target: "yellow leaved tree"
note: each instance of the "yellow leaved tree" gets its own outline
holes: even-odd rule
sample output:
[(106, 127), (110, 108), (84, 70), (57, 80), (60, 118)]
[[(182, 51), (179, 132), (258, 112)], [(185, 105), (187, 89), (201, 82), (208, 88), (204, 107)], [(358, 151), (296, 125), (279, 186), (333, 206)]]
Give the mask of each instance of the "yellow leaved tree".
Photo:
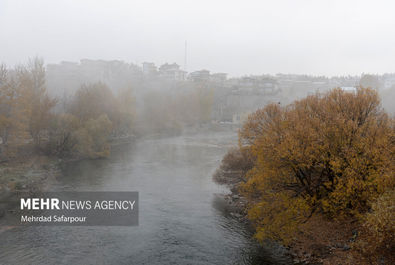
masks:
[(286, 243), (291, 242), (297, 227), (316, 211), (329, 217), (358, 216), (369, 209), (369, 203), (394, 185), (394, 154), (395, 146), (394, 121), (382, 110), (377, 92), (372, 89), (360, 88), (355, 92), (347, 92), (340, 89), (335, 89), (325, 94), (315, 94), (283, 108), (276, 104), (270, 105), (250, 116), (240, 132), (239, 139), (240, 148), (247, 149), (255, 158), (255, 165), (245, 176), (246, 183), (240, 188), (250, 201), (249, 217), (256, 226), (258, 239), (271, 238), (281, 240)]

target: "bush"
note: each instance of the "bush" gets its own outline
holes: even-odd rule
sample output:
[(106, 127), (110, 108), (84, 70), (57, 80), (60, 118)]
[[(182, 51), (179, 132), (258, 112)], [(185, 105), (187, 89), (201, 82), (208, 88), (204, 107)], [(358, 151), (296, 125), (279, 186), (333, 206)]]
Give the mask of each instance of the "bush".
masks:
[(91, 119), (84, 123), (82, 127), (78, 129), (75, 133), (76, 142), (75, 151), (80, 157), (99, 158), (108, 156), (110, 152), (110, 147), (108, 139), (110, 136), (112, 128), (111, 122), (106, 115), (102, 115), (95, 119)]
[(47, 148), (46, 151), (51, 154), (54, 154), (60, 156), (66, 156), (71, 155), (74, 147), (75, 147), (76, 143), (75, 135), (75, 131), (79, 128), (80, 124), (79, 120), (74, 116), (70, 114), (60, 114), (54, 116), (51, 122), (49, 130), (49, 140), (47, 144)]
[(235, 182), (236, 183), (241, 181), (246, 173), (248, 171), (254, 166), (254, 162), (252, 157), (246, 149), (235, 148), (231, 148), (226, 154), (222, 160), (220, 167), (216, 172), (213, 177), (216, 182), (220, 184), (227, 184)]
[[(392, 190), (385, 193), (377, 199), (377, 201), (372, 204), (372, 210), (363, 217), (363, 223), (360, 237), (356, 243), (356, 246), (371, 263), (377, 262), (381, 258), (385, 257), (388, 259), (394, 259), (395, 247), (395, 191)], [(393, 263), (395, 260), (392, 260)]]
[(95, 158), (108, 156), (110, 152), (109, 138), (112, 130), (112, 123), (105, 114), (95, 119), (92, 118), (86, 121), (81, 121), (73, 115), (69, 114), (63, 114), (58, 116), (53, 120), (50, 131), (50, 138), (47, 147), (47, 151), (62, 157)]

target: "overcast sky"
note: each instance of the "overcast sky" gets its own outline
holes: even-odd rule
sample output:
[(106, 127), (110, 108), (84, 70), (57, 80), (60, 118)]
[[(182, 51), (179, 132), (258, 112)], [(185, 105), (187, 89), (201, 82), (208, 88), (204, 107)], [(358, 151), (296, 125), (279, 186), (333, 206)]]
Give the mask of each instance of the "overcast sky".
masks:
[(146, 60), (161, 64), (165, 62), (184, 64), (184, 44), (186, 39), (188, 44), (188, 71), (205, 68), (214, 72), (226, 72), (234, 76), (247, 74), (278, 73), (297, 73), (335, 75), (395, 72), (395, 1), (331, 0), (280, 0), (262, 1), (168, 0), (155, 1), (149, 0), (0, 0), (0, 61), (10, 65), (26, 62), (27, 58), (37, 55), (42, 56), (47, 63), (56, 63), (63, 60), (78, 61), (82, 58), (99, 59), (119, 59), (140, 64)]

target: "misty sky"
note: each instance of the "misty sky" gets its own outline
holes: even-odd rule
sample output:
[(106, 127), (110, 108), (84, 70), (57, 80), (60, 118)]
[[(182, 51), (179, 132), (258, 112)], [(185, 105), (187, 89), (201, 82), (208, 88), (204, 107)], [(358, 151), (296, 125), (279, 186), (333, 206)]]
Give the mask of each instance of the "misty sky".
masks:
[(188, 71), (198, 70), (203, 68), (216, 72), (226, 72), (232, 75), (272, 73), (298, 73), (334, 75), (395, 72), (395, 1), (331, 0), (279, 0), (263, 1), (167, 0), (157, 1), (143, 0), (139, 1), (103, 0), (0, 0), (0, 61), (9, 65), (26, 62), (28, 57), (38, 55), (44, 57), (46, 63), (56, 63), (63, 60), (78, 61), (82, 58), (99, 59), (117, 59), (140, 64), (145, 61), (150, 61), (160, 64), (166, 62), (184, 64), (184, 41), (188, 41)]

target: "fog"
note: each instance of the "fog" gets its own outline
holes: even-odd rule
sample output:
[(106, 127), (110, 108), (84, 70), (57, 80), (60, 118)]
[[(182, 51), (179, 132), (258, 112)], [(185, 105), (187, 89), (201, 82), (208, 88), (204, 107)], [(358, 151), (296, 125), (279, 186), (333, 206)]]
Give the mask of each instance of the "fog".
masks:
[(153, 62), (159, 65), (166, 62), (179, 64), (184, 68), (184, 47), (187, 40), (187, 71), (208, 69), (214, 72), (224, 72), (230, 75), (289, 73), (323, 75), (359, 75), (363, 73), (380, 74), (393, 71), (395, 66), (395, 40), (394, 33), (395, 19), (393, 12), (395, 5), (393, 1), (314, 1), (310, 0), (296, 1), (289, 0), (271, 1), (183, 1), (179, 0), (163, 1), (75, 0), (61, 1), (39, 0), (0, 0), (0, 61), (10, 65), (24, 63), (28, 57), (37, 55), (43, 57), (47, 63), (58, 63), (62, 61), (78, 61), (83, 58), (111, 60), (116, 59), (140, 65), (143, 61)]
[[(0, 0), (0, 264), (229, 264), (252, 265), (285, 264), (390, 264), (394, 260), (395, 144), (395, 1), (383, 0), (194, 0)], [(123, 202), (127, 191), (134, 191), (132, 198), (137, 207), (127, 213), (107, 208), (102, 216), (78, 211), (98, 191), (102, 194), (119, 194)], [(76, 209), (70, 212), (46, 210), (50, 198), (64, 191), (88, 191), (69, 201)], [(40, 201), (41, 209), (25, 212), (23, 205), (29, 198)], [(103, 195), (102, 202), (115, 203), (112, 195)], [(124, 223), (127, 216), (136, 226)]]

